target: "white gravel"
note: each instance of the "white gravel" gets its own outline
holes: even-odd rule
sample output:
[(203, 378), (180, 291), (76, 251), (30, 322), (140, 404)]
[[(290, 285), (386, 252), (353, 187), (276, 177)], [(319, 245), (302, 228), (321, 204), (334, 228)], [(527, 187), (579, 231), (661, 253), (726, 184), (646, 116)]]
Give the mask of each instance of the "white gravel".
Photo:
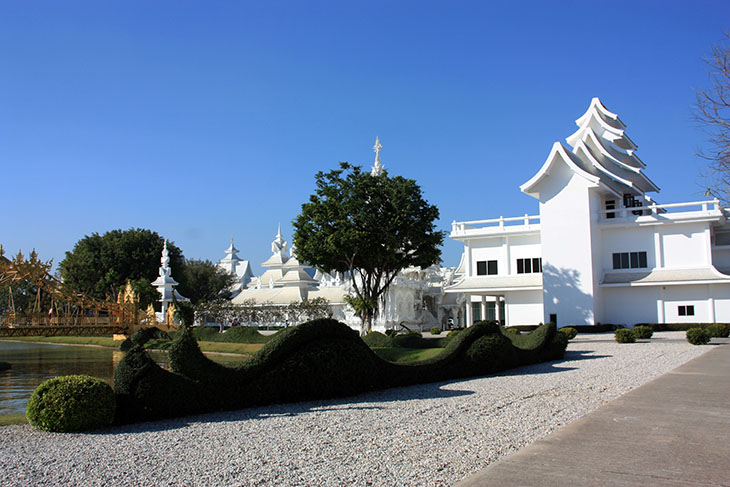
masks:
[(102, 485), (107, 486), (351, 486), (427, 486), (450, 485), (631, 390), (679, 366), (711, 348), (689, 345), (683, 332), (661, 332), (648, 341), (631, 344), (616, 344), (612, 334), (581, 335), (570, 343), (564, 361), (524, 367), (502, 375), (400, 388), (332, 401), (280, 405), (120, 427), (88, 434), (58, 434), (39, 432), (26, 425), (0, 427), (0, 486)]

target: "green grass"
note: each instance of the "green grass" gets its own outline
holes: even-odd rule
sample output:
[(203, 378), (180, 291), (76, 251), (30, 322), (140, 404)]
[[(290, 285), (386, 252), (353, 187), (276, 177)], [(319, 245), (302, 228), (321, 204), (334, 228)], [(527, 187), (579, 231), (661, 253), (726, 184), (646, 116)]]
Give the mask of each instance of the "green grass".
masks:
[(399, 363), (412, 363), (422, 361), (436, 356), (441, 353), (444, 349), (440, 348), (412, 349), (400, 348), (381, 348), (372, 350), (381, 358), (390, 362)]
[(265, 345), (263, 344), (233, 343), (223, 342), (210, 342), (202, 341), (198, 343), (201, 351), (206, 352), (233, 353), (248, 355), (253, 355)]
[(33, 336), (29, 337), (2, 337), (0, 340), (5, 340), (31, 342), (53, 343), (75, 345), (94, 345), (118, 348), (122, 341), (115, 341), (111, 336), (104, 336), (100, 337), (96, 336), (92, 337), (74, 336), (66, 336), (44, 337)]
[(25, 414), (9, 414), (7, 415), (0, 415), (0, 426), (14, 425), (21, 424), (29, 424)]

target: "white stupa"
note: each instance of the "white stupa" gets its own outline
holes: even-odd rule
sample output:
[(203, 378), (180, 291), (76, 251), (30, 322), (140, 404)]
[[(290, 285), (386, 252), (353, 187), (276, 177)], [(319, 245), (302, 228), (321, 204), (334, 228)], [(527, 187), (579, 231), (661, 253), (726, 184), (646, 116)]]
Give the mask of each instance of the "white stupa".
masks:
[(170, 259), (166, 241), (165, 239), (162, 254), (158, 278), (150, 284), (155, 287), (161, 295), (161, 312), (158, 316), (158, 321), (164, 321), (169, 304), (176, 300), (179, 302), (190, 300), (183, 296), (174, 289), (179, 283), (175, 281), (171, 274), (171, 268), (169, 267)]

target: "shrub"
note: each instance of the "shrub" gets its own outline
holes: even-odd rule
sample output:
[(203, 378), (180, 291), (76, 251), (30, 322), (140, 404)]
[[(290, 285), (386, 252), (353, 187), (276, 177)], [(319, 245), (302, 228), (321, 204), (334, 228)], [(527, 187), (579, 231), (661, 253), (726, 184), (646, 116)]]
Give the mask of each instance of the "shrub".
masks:
[(458, 334), (464, 330), (462, 329), (454, 329), (449, 332), (447, 336), (448, 338), (452, 338), (456, 336)]
[(653, 328), (649, 326), (641, 325), (636, 325), (632, 330), (637, 339), (650, 339), (653, 334)]
[(636, 340), (636, 336), (631, 329), (622, 329), (615, 330), (615, 338), (616, 342), (621, 343), (634, 343)]
[(270, 336), (262, 335), (255, 327), (241, 326), (236, 327), (232, 327), (221, 334), (219, 333), (213, 337), (215, 341), (239, 343), (261, 344), (269, 342)]
[(409, 331), (409, 332), (392, 337), (392, 347), (411, 348), (428, 348), (432, 345), (431, 341), (423, 338), (420, 332), (416, 331)]
[(514, 327), (509, 327), (511, 328), (505, 328), (506, 332), (519, 335), (520, 334), (520, 330), (518, 328)]
[(198, 341), (218, 341), (220, 333), (218, 327), (199, 326), (193, 327), (191, 329), (194, 336)]
[(390, 337), (384, 334), (377, 332), (369, 332), (364, 338), (363, 336), (363, 341), (371, 348), (388, 348), (392, 347), (392, 341)]
[(386, 330), (385, 333), (386, 336), (391, 337), (395, 336), (397, 334), (397, 330), (391, 328), (391, 329)]
[(438, 335), (441, 333), (441, 329), (439, 327), (433, 326), (430, 331), (432, 335)]
[(686, 331), (686, 337), (688, 342), (694, 345), (703, 345), (707, 344), (710, 340), (710, 335), (705, 329), (701, 328), (693, 328)]
[(59, 432), (87, 431), (111, 425), (114, 419), (116, 404), (114, 393), (110, 385), (99, 379), (83, 375), (72, 375), (49, 379), (38, 386), (32, 394), (27, 406), (26, 414), (30, 424), (40, 430)]
[[(211, 361), (201, 353), (191, 329), (176, 335), (169, 352), (171, 371), (166, 371), (153, 362), (142, 347), (134, 346), (118, 364), (115, 375), (119, 422), (143, 421), (267, 404), (338, 397), (378, 389), (482, 375), (520, 365), (562, 358), (567, 342), (565, 335), (555, 332), (555, 325), (544, 325), (528, 335), (505, 334), (496, 323), (483, 322), (453, 335), (444, 350), (435, 356), (415, 364), (396, 364), (380, 359), (348, 325), (329, 319), (320, 319), (287, 329), (277, 334), (248, 361), (235, 368), (224, 367)], [(438, 342), (445, 339), (423, 339), (417, 332), (398, 336), (428, 342)]]
[(711, 337), (722, 338), (726, 338), (730, 336), (730, 324), (713, 324), (709, 326), (708, 325), (707, 330)]
[(564, 327), (557, 330), (562, 333), (566, 336), (568, 340), (571, 340), (577, 336), (578, 332), (577, 328), (571, 327)]

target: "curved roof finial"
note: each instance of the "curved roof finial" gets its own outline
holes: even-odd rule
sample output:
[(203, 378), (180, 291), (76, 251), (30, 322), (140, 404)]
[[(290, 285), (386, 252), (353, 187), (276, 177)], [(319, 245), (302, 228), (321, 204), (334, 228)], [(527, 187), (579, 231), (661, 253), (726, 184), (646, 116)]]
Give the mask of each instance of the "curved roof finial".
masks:
[(371, 175), (374, 176), (378, 176), (382, 174), (384, 167), (381, 162), (380, 153), (382, 146), (379, 140), (379, 137), (376, 136), (376, 140), (373, 149), (376, 155), (374, 165), (372, 166)]

